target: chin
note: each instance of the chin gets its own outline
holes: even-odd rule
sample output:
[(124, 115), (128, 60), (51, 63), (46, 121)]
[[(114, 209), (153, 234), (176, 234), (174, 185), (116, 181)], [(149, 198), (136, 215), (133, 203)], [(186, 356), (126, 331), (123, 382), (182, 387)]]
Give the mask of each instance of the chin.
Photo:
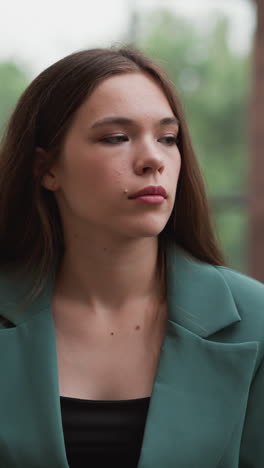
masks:
[(140, 238), (157, 237), (164, 229), (166, 225), (166, 223), (157, 222), (155, 223), (145, 223), (141, 223), (136, 226), (131, 227), (131, 228), (128, 233), (130, 237), (136, 238)]
[(111, 222), (111, 231), (116, 235), (124, 239), (131, 239), (157, 237), (164, 229), (168, 221), (170, 213), (166, 213), (166, 215), (159, 213), (160, 214), (152, 214), (136, 216), (129, 216), (124, 218), (120, 218), (114, 222), (114, 226)]

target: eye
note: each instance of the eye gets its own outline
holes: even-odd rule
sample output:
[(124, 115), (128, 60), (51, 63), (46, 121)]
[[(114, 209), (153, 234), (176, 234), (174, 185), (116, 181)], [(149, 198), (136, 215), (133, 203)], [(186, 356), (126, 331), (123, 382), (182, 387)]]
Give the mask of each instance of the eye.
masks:
[(178, 142), (178, 137), (176, 136), (170, 135), (159, 139), (158, 141), (162, 141), (161, 142), (165, 140), (166, 145), (171, 146), (176, 145)]
[(105, 137), (99, 140), (102, 142), (106, 144), (117, 144), (121, 143), (125, 141), (128, 141), (128, 137), (125, 135), (115, 135), (113, 136)]

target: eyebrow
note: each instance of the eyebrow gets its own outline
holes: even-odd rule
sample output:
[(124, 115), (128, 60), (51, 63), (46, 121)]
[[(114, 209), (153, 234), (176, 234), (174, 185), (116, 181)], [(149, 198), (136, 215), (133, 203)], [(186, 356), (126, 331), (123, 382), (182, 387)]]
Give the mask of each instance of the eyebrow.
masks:
[[(97, 121), (91, 126), (91, 129), (99, 127), (108, 124), (121, 124), (125, 125), (130, 126), (136, 125), (136, 122), (131, 119), (130, 119), (123, 117), (115, 116), (117, 117), (107, 117)], [(158, 122), (160, 126), (172, 124), (179, 126), (180, 122), (179, 121), (176, 117), (165, 117)]]

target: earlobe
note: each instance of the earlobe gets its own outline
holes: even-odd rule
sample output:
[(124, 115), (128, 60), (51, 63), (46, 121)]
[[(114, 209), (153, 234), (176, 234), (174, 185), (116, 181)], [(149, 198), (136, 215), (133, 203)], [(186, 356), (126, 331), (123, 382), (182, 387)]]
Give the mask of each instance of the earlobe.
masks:
[(48, 190), (53, 191), (59, 190), (57, 189), (59, 188), (58, 183), (56, 177), (52, 172), (53, 171), (48, 171), (43, 177), (41, 183), (42, 186)]
[(55, 191), (59, 188), (57, 179), (55, 173), (53, 169), (48, 169), (50, 160), (50, 156), (46, 151), (39, 147), (36, 150), (36, 162), (34, 168), (34, 173), (35, 177), (39, 178), (42, 186), (48, 190)]

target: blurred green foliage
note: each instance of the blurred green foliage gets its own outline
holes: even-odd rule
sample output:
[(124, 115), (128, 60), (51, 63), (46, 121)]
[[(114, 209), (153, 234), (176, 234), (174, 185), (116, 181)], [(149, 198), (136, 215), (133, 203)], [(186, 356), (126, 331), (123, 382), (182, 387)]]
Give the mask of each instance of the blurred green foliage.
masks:
[[(221, 15), (203, 30), (185, 19), (176, 16), (170, 11), (163, 9), (151, 13), (143, 19), (142, 33), (137, 45), (164, 68), (175, 86), (184, 107), (195, 151), (203, 170), (209, 197), (213, 199), (240, 194), (245, 195), (247, 180), (247, 140), (250, 57), (246, 54), (238, 55), (229, 47), (229, 20)], [(247, 238), (246, 234), (247, 218), (246, 209), (241, 205), (223, 204), (221, 208), (213, 211), (218, 236), (228, 263), (232, 267), (247, 272), (246, 253)]]
[(0, 135), (1, 135), (8, 119), (19, 97), (29, 82), (29, 78), (26, 72), (17, 65), (10, 61), (0, 63)]

